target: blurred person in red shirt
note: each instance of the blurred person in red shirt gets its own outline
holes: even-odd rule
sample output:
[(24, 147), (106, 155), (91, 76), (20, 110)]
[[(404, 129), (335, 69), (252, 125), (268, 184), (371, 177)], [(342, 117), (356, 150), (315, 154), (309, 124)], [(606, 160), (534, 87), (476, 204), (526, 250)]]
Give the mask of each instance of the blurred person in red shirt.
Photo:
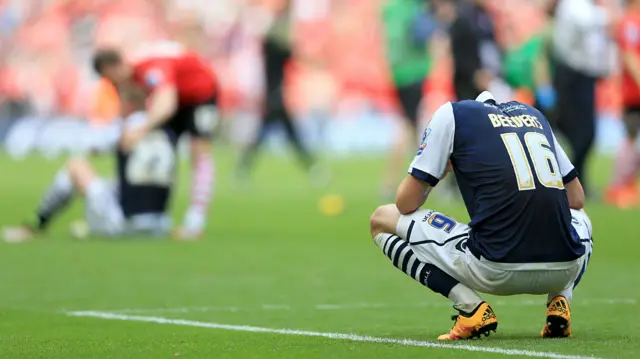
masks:
[(108, 49), (98, 51), (94, 57), (94, 69), (103, 77), (113, 82), (117, 87), (132, 82), (143, 87), (147, 92), (147, 123), (138, 129), (123, 132), (120, 146), (125, 150), (131, 149), (141, 138), (154, 128), (169, 127), (179, 135), (186, 133), (191, 137), (192, 174), (191, 201), (182, 225), (174, 233), (176, 239), (187, 240), (200, 238), (204, 230), (214, 181), (214, 169), (212, 153), (212, 135), (217, 122), (217, 113), (216, 102), (218, 94), (217, 80), (211, 69), (199, 55), (194, 52), (186, 50), (182, 45), (171, 42), (163, 42), (144, 48), (129, 62), (125, 62), (121, 54), (116, 50)]
[(620, 148), (616, 158), (613, 177), (605, 196), (605, 201), (621, 208), (628, 208), (638, 204), (638, 190), (636, 180), (640, 164), (640, 154), (636, 145), (637, 136), (640, 128), (640, 0), (629, 0), (618, 30), (618, 40), (621, 51), (622, 67), (622, 88), (624, 113), (623, 117), (626, 128), (626, 139)]

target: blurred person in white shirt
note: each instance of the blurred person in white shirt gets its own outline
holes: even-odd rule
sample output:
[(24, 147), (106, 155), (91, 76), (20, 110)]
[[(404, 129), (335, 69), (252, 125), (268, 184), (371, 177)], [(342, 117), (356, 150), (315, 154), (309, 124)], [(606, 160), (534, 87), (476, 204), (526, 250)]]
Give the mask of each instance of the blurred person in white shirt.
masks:
[(558, 92), (558, 128), (565, 136), (572, 150), (572, 161), (586, 189), (589, 189), (586, 170), (586, 162), (595, 138), (596, 118), (596, 105), (595, 90), (597, 80), (609, 75), (615, 62), (615, 52), (611, 37), (616, 15), (611, 7), (606, 6), (603, 0), (560, 0), (557, 5), (553, 43), (553, 50), (556, 62), (555, 71), (555, 85)]

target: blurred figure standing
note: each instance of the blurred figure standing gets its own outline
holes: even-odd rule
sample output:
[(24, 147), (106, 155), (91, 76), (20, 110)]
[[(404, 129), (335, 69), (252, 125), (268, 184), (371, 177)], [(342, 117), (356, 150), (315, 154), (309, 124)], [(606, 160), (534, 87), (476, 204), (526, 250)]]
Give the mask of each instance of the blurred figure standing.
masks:
[(617, 35), (622, 58), (622, 87), (624, 119), (627, 137), (625, 141), (620, 148), (616, 158), (613, 177), (605, 196), (605, 201), (620, 208), (629, 208), (638, 204), (638, 190), (636, 180), (640, 164), (640, 156), (636, 144), (638, 133), (640, 129), (640, 0), (628, 0), (624, 14)]
[(245, 180), (249, 175), (258, 151), (265, 140), (270, 126), (278, 122), (283, 125), (289, 142), (295, 150), (303, 169), (309, 173), (310, 177), (314, 176), (311, 172), (314, 167), (315, 159), (303, 143), (290, 112), (285, 105), (284, 91), (285, 69), (292, 57), (290, 33), (290, 21), (289, 6), (287, 5), (275, 14), (268, 27), (262, 46), (265, 65), (266, 95), (260, 128), (256, 137), (243, 152), (238, 164), (237, 173), (240, 180)]
[[(481, 92), (488, 89), (493, 78), (492, 73), (483, 67), (483, 62), (490, 63), (497, 62), (494, 67), (496, 74), (499, 70), (499, 53), (496, 57), (497, 49), (491, 52), (491, 44), (494, 37), (493, 25), (489, 16), (484, 9), (480, 0), (472, 4), (468, 3), (463, 3), (459, 0), (433, 0), (433, 12), (438, 20), (447, 30), (450, 40), (450, 49), (454, 66), (454, 75), (453, 82), (455, 95), (458, 101), (475, 99)], [(446, 191), (441, 191), (447, 198), (455, 198), (459, 191), (454, 175), (446, 183)], [(483, 59), (482, 53), (483, 43), (486, 43), (486, 54)]]
[(491, 73), (483, 68), (481, 56), (481, 35), (470, 20), (459, 12), (459, 0), (433, 0), (433, 10), (436, 17), (447, 29), (451, 43), (451, 49), (454, 65), (454, 90), (458, 101), (462, 100), (475, 99), (482, 91), (487, 90), (492, 79)]
[(556, 12), (553, 46), (555, 57), (555, 84), (558, 95), (558, 127), (566, 137), (572, 149), (572, 161), (588, 194), (590, 189), (587, 177), (586, 162), (595, 138), (596, 119), (595, 86), (598, 79), (609, 74), (612, 70), (614, 49), (609, 33), (613, 24), (613, 13), (600, 4), (602, 0), (560, 0)]
[(389, 0), (384, 6), (382, 13), (384, 34), (386, 42), (387, 61), (389, 65), (393, 84), (400, 106), (402, 122), (389, 155), (389, 161), (382, 186), (382, 196), (387, 198), (395, 196), (395, 190), (399, 182), (401, 173), (400, 166), (404, 166), (404, 159), (409, 149), (413, 149), (419, 137), (420, 125), (420, 105), (423, 99), (423, 83), (432, 66), (432, 59), (428, 50), (429, 39), (437, 27), (436, 20), (429, 14), (426, 0)]
[(496, 77), (500, 75), (502, 71), (501, 56), (501, 52), (497, 43), (494, 22), (489, 10), (489, 5), (487, 0), (466, 0), (461, 3), (459, 12), (461, 17), (467, 19), (471, 24), (478, 38), (479, 46), (478, 50), (482, 68), (489, 72), (492, 76)]

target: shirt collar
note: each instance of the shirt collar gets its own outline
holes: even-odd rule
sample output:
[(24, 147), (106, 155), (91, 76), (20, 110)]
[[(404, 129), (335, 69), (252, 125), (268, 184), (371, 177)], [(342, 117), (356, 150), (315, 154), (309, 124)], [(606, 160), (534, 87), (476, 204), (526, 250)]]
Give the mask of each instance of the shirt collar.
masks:
[(491, 100), (495, 102), (496, 101), (494, 97), (490, 92), (486, 91), (484, 91), (474, 100), (483, 103), (488, 101)]

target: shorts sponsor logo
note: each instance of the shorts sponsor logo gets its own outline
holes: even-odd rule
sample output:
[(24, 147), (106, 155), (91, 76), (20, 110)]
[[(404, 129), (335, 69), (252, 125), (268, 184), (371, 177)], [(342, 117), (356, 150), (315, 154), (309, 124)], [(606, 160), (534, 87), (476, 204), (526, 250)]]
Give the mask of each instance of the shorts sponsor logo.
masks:
[(431, 216), (432, 216), (434, 212), (431, 210), (427, 211), (427, 212), (422, 220), (423, 223), (428, 221)]

